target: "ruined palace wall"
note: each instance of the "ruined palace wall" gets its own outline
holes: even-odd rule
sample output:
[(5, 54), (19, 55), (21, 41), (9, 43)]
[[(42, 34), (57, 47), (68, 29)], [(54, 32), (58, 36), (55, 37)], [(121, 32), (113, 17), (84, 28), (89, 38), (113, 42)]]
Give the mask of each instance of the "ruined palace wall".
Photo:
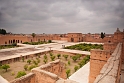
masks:
[(15, 43), (19, 43), (28, 42), (35, 42), (42, 41), (55, 40), (61, 40), (61, 37), (58, 35), (53, 35), (55, 34), (51, 35), (36, 35), (34, 38), (30, 35), (26, 36), (27, 35), (0, 35), (0, 45), (7, 45)]
[(54, 83), (59, 79), (57, 75), (54, 74), (43, 70), (37, 69), (36, 68), (31, 71), (36, 75), (35, 78), (35, 82), (38, 83)]
[(104, 43), (103, 48), (105, 50), (107, 50), (114, 51), (117, 45), (116, 43)]
[(122, 47), (122, 63), (124, 63), (124, 42), (123, 40)]
[(65, 38), (61, 38), (62, 41), (68, 41), (68, 38), (64, 37)]
[(55, 60), (57, 61), (54, 61), (44, 65), (42, 65), (39, 67), (32, 69), (32, 72), (36, 75), (35, 80), (37, 83), (54, 83), (58, 80), (59, 80), (60, 77), (63, 78), (67, 77), (66, 76), (65, 69), (64, 68), (64, 64), (61, 63), (60, 60)]
[(87, 34), (83, 37), (83, 41), (86, 42), (97, 42), (102, 43), (109, 42), (113, 42), (114, 38), (113, 36), (109, 37), (108, 36), (103, 38), (103, 39), (99, 37), (95, 38), (97, 37), (92, 36), (92, 34)]
[[(38, 67), (34, 68), (31, 70), (33, 72), (26, 75), (16, 79), (10, 82), (11, 83), (56, 83), (57, 80), (61, 80), (62, 78), (61, 79), (62, 76), (60, 75), (65, 75), (64, 78), (66, 75), (66, 74), (64, 70), (66, 70), (64, 68), (64, 64), (61, 64), (63, 63), (59, 61), (61, 60), (55, 60), (57, 61), (53, 61), (44, 65), (42, 65)], [(65, 82), (60, 82), (63, 83)]]
[(124, 37), (124, 32), (115, 32), (114, 34), (114, 38), (113, 42), (122, 42)]
[(68, 35), (68, 42), (79, 42), (83, 41), (82, 33), (70, 33), (66, 34)]
[(36, 74), (30, 73), (26, 75), (16, 79), (10, 82), (11, 83), (38, 83), (36, 82), (35, 81), (35, 75)]
[(107, 62), (103, 67), (101, 70), (99, 75), (98, 75), (93, 83), (99, 83), (97, 82), (102, 83), (119, 83), (120, 78), (121, 64), (121, 57), (122, 49), (122, 45), (123, 44), (119, 43), (114, 51), (111, 56), (107, 61)]
[(101, 50), (97, 49), (93, 49), (91, 50), (90, 61), (90, 70), (89, 79), (89, 83), (93, 83), (97, 76), (98, 74), (99, 76), (100, 71), (109, 58), (112, 52), (110, 51)]
[(103, 43), (103, 39), (99, 38), (97, 38), (97, 39), (90, 36), (86, 36), (84, 39), (84, 42), (96, 42)]
[(65, 79), (66, 77), (65, 69), (65, 65), (64, 64), (59, 61), (61, 60), (57, 60), (52, 62), (51, 62), (40, 67), (40, 69), (53, 73), (60, 77)]
[(21, 36), (15, 35), (4, 35), (0, 36), (0, 45), (8, 45), (14, 43), (22, 43), (28, 41), (26, 36), (23, 36), (19, 35)]

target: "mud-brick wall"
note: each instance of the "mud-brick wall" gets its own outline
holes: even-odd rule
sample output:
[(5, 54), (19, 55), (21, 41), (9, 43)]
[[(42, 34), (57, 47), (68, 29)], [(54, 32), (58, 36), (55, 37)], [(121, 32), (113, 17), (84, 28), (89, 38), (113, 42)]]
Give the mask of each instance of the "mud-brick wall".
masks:
[(35, 83), (54, 83), (59, 79), (58, 76), (52, 73), (42, 70), (38, 69), (35, 69), (31, 71), (36, 75)]
[(109, 50), (114, 51), (117, 45), (116, 43), (104, 43), (103, 49), (105, 50)]
[(58, 61), (54, 61), (47, 64), (43, 66), (41, 66), (41, 69), (55, 74), (60, 77), (65, 79), (66, 77), (65, 64), (60, 62), (59, 59)]
[(92, 49), (91, 51), (90, 62), (90, 70), (89, 79), (89, 83), (93, 83), (96, 78), (100, 73), (100, 71), (104, 65), (110, 57), (112, 53), (111, 51), (108, 51), (96, 49)]
[(38, 83), (36, 82), (35, 81), (35, 74), (31, 73), (28, 74), (22, 77), (16, 79), (10, 82), (11, 83)]

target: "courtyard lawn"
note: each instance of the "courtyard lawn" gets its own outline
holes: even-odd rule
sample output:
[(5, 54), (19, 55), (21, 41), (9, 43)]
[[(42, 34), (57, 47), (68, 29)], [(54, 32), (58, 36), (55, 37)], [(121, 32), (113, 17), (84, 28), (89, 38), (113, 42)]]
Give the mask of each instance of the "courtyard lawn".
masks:
[[(74, 56), (65, 55), (56, 53), (52, 53), (51, 51), (51, 53), (40, 55), (42, 56), (39, 56), (27, 59), (23, 59), (17, 62), (11, 63), (9, 65), (10, 67), (7, 72), (3, 69), (0, 67), (0, 75), (2, 76), (9, 81), (10, 81), (14, 80), (17, 75), (17, 74), (19, 71), (23, 71), (27, 73), (26, 74), (30, 73), (32, 68), (37, 67), (44, 64), (48, 64), (46, 63), (53, 61), (51, 60), (55, 60), (59, 58), (64, 64), (65, 62), (65, 68), (66, 70), (70, 70), (70, 73), (68, 74), (69, 76), (79, 69), (81, 67), (86, 64), (89, 60), (89, 54), (88, 56), (84, 56), (80, 55), (80, 57), (78, 53), (78, 55), (74, 55), (78, 58), (76, 60), (71, 58)], [(66, 56), (67, 58), (64, 57)]]
[(99, 44), (101, 45), (95, 44), (90, 44), (82, 43), (80, 44), (74, 45), (65, 47), (65, 49), (71, 49), (84, 51), (90, 51), (92, 49), (99, 49), (103, 50), (103, 45)]

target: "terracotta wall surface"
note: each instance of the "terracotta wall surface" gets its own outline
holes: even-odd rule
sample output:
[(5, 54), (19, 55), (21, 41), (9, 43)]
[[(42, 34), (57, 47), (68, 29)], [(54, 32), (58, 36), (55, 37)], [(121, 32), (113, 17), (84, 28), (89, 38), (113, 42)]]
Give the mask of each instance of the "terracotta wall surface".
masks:
[[(31, 71), (36, 75), (35, 82), (36, 83), (54, 83), (59, 79), (58, 76), (52, 73), (44, 71), (45, 70), (39, 70), (41, 69), (37, 70), (39, 69), (35, 69)], [(29, 83), (30, 83), (30, 82), (29, 81)]]
[(60, 77), (65, 79), (66, 77), (65, 68), (65, 64), (60, 62), (61, 61), (56, 60), (56, 61), (51, 62), (48, 64), (41, 67), (41, 69), (55, 74)]
[(31, 42), (45, 41), (52, 40), (62, 40), (70, 42), (84, 42), (82, 41), (87, 42), (98, 42), (102, 43), (109, 42), (109, 43), (111, 42), (115, 42), (122, 41), (122, 40), (124, 37), (124, 30), (122, 33), (118, 28), (115, 33), (112, 35), (108, 36), (108, 34), (105, 38), (101, 39), (103, 38), (100, 38), (100, 34), (87, 34), (83, 35), (82, 33), (68, 33), (67, 35), (51, 34), (45, 34), (39, 35), (35, 34), (37, 35), (33, 38), (31, 35), (0, 35), (0, 40), (1, 38), (0, 42), (0, 45), (5, 45), (15, 43)]
[(91, 52), (90, 59), (90, 70), (89, 79), (89, 83), (93, 83), (96, 78), (100, 73), (100, 71), (111, 55), (113, 53), (111, 51), (101, 50), (97, 49), (93, 49), (89, 52)]
[(68, 35), (68, 42), (82, 42), (83, 40), (82, 33), (70, 33), (66, 34)]
[(113, 51), (114, 51), (117, 45), (116, 43), (104, 43), (103, 48), (104, 50)]
[[(66, 74), (64, 70), (64, 65), (61, 61), (60, 63), (60, 60), (55, 60), (57, 61), (54, 61), (44, 65), (42, 65), (31, 70), (33, 72), (26, 75), (16, 79), (10, 82), (11, 83), (56, 83), (56, 81), (66, 77)], [(66, 82), (69, 83), (71, 82)], [(77, 82), (72, 82), (75, 83)], [(63, 81), (62, 83), (64, 83)]]
[(34, 81), (36, 80), (35, 77), (36, 75), (34, 73), (30, 73), (22, 77), (16, 79), (10, 82), (11, 83), (38, 83)]
[[(30, 36), (22, 35), (1, 35), (0, 38), (0, 45), (8, 45), (13, 43), (17, 43), (30, 42), (37, 42), (42, 41), (55, 40), (61, 40), (61, 37), (58, 35), (37, 35), (33, 38), (30, 34)], [(66, 40), (67, 40), (67, 38), (63, 39)]]
[(123, 44), (119, 43), (113, 53), (107, 61), (105, 65), (104, 65), (100, 71), (100, 73), (96, 78), (94, 82), (89, 82), (92, 83), (99, 83), (97, 82), (102, 83), (119, 83), (120, 78), (121, 64), (121, 57), (122, 45)]
[[(99, 81), (101, 75), (102, 78), (102, 74), (103, 76), (105, 72), (101, 71), (106, 69), (107, 70), (106, 68), (111, 69), (112, 65), (109, 64), (113, 64), (117, 67), (117, 68), (114, 69), (113, 67), (113, 71), (109, 74), (113, 74), (111, 75), (115, 74), (113, 75), (118, 77), (114, 78), (116, 77), (110, 77), (113, 79), (108, 78), (111, 76), (109, 75), (108, 75), (101, 81), (98, 83), (118, 83), (120, 79), (121, 64), (124, 62), (124, 52), (123, 54), (124, 50), (124, 30), (122, 33), (117, 27), (117, 29), (113, 36), (111, 37), (105, 37), (103, 40), (104, 44), (103, 48), (104, 46), (104, 50), (91, 50), (90, 63), (90, 68), (89, 83), (97, 83), (97, 81)], [(123, 44), (119, 47), (120, 44), (118, 44), (119, 42)], [(112, 62), (114, 61), (111, 61), (111, 59), (115, 61), (115, 63)], [(117, 49), (119, 49), (119, 52), (117, 52)], [(115, 58), (114, 57), (114, 56), (119, 56)], [(116, 61), (113, 59), (117, 59), (117, 61)], [(108, 65), (108, 67), (107, 67), (104, 65)], [(93, 39), (92, 37), (92, 39), (91, 42)], [(96, 78), (97, 76), (97, 80)]]

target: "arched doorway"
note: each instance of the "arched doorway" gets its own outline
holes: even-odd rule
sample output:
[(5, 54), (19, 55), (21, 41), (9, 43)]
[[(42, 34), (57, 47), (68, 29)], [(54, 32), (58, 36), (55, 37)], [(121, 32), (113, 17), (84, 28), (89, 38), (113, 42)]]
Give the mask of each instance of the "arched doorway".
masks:
[(74, 38), (71, 38), (71, 42), (74, 42)]
[(13, 43), (15, 43), (15, 39), (14, 38)]

